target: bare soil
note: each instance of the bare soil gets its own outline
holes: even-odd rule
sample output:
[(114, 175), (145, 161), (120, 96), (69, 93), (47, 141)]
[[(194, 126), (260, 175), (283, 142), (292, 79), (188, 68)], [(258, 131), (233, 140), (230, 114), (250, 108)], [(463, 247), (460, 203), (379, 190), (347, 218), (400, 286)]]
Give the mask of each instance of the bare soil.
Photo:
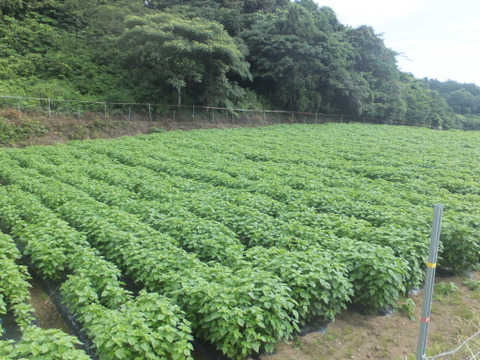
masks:
[(69, 334), (72, 334), (70, 330), (63, 320), (54, 303), (52, 302), (51, 295), (46, 293), (38, 282), (31, 280), (30, 282), (32, 286), (30, 289), (30, 303), (35, 310), (34, 315), (40, 327), (44, 329), (60, 329)]
[[(273, 355), (261, 355), (261, 360), (364, 359), (415, 359), (420, 325), (420, 318), (423, 299), (423, 290), (409, 297), (416, 303), (413, 313), (416, 320), (412, 321), (404, 312), (398, 310), (389, 316), (365, 315), (349, 310), (345, 311), (333, 322), (328, 325), (324, 334), (317, 332), (312, 332), (304, 336), (296, 337), (288, 343), (280, 343)], [(480, 290), (473, 291), (463, 284), (463, 279), (459, 277), (436, 277), (436, 286), (441, 282), (456, 284), (457, 290), (446, 296), (434, 295), (428, 333), (427, 355), (430, 356), (454, 349), (466, 339), (480, 330)], [(474, 272), (473, 279), (480, 280), (480, 272)]]

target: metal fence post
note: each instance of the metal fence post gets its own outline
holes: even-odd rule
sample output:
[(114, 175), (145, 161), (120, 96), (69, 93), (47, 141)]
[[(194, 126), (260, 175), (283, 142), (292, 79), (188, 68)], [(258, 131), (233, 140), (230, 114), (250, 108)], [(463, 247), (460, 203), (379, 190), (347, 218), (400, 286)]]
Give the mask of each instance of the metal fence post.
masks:
[(439, 240), (441, 227), (441, 220), (443, 209), (443, 205), (438, 204), (434, 206), (434, 214), (432, 227), (430, 244), (425, 285), (421, 319), (420, 326), (420, 330), (417, 351), (416, 360), (422, 360), (426, 359), (426, 345), (430, 316), (434, 282)]

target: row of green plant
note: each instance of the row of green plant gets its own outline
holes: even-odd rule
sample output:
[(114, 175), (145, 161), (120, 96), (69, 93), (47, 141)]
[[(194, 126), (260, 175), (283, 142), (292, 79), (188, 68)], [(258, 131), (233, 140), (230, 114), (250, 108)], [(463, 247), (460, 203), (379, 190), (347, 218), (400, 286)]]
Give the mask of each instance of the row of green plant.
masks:
[(0, 315), (5, 315), (7, 312), (7, 304), (12, 308), (18, 325), (22, 329), (32, 324), (34, 318), (32, 314), (33, 310), (32, 306), (27, 303), (30, 298), (29, 290), (30, 285), (28, 281), (30, 277), (26, 266), (17, 264), (21, 257), (20, 253), (11, 237), (0, 232), (0, 285)]
[(85, 353), (75, 347), (81, 343), (76, 339), (58, 329), (44, 330), (36, 325), (34, 319), (34, 308), (29, 302), (30, 296), (29, 287), (31, 286), (29, 282), (30, 276), (26, 266), (16, 264), (21, 258), (21, 254), (12, 238), (6, 234), (0, 232), (0, 318), (7, 313), (7, 309), (11, 309), (15, 317), (16, 322), (22, 333), (22, 338), (18, 341), (9, 340), (5, 341), (0, 340), (0, 359), (17, 359), (21, 358), (38, 359), (62, 359), (73, 358), (81, 360), (90, 359)]
[[(392, 246), (398, 256), (407, 256), (414, 276), (412, 284), (418, 284), (422, 277), (422, 258), (426, 257), (428, 235), (430, 230), (431, 206), (434, 200), (448, 200), (448, 206), (445, 216), (440, 253), (440, 266), (462, 271), (478, 261), (480, 249), (477, 239), (479, 230), (475, 220), (479, 216), (471, 211), (475, 203), (474, 199), (461, 198), (456, 194), (440, 196), (445, 192), (434, 195), (429, 191), (430, 197), (422, 194), (412, 195), (414, 189), (399, 191), (397, 187), (392, 188), (390, 181), (365, 179), (343, 170), (361, 166), (364, 162), (350, 153), (343, 155), (354, 159), (355, 164), (346, 167), (342, 162), (342, 170), (335, 172), (333, 168), (326, 175), (318, 171), (320, 164), (315, 167), (304, 165), (293, 173), (289, 155), (265, 152), (262, 160), (258, 166), (248, 161), (240, 161), (239, 157), (246, 148), (249, 155), (255, 140), (247, 139), (241, 130), (227, 136), (246, 143), (243, 147), (227, 146), (231, 141), (223, 141), (222, 151), (218, 155), (211, 151), (188, 151), (188, 138), (177, 135), (159, 137), (162, 151), (157, 151), (159, 143), (153, 136), (139, 144), (139, 150), (149, 146), (152, 152), (148, 160), (135, 150), (132, 155), (141, 159), (143, 165), (155, 170), (196, 180), (198, 182), (186, 182), (185, 187), (199, 189), (198, 180), (214, 185), (211, 193), (204, 195), (210, 197), (215, 196), (231, 200), (231, 196), (219, 186), (224, 185), (243, 190), (234, 200), (254, 207), (259, 206), (266, 214), (278, 215), (278, 209), (282, 209), (283, 216), (295, 222), (332, 232), (332, 226), (322, 226), (326, 212), (334, 225), (336, 234), (341, 235), (350, 227), (349, 235), (357, 240)], [(276, 126), (272, 131), (277, 135), (291, 132), (311, 135), (314, 131), (306, 127), (291, 130)], [(199, 142), (203, 148), (208, 148), (209, 140), (216, 137), (200, 131), (192, 137), (197, 138), (205, 137), (207, 141)], [(313, 211), (323, 213), (320, 221), (304, 223), (304, 219), (310, 219)], [(239, 175), (243, 169), (246, 174), (252, 173), (257, 182)], [(258, 192), (268, 194), (272, 199), (258, 198)], [(176, 156), (170, 156), (175, 143), (181, 150), (175, 150)], [(270, 157), (271, 166), (265, 167), (265, 157)], [(177, 177), (174, 182), (181, 188), (182, 179)], [(224, 152), (236, 153), (225, 160)], [(280, 142), (271, 142), (270, 146), (281, 147)], [(399, 161), (394, 151), (391, 162)], [(218, 149), (221, 145), (210, 145), (211, 150)], [(289, 202), (289, 207), (281, 207), (282, 202)], [(302, 215), (306, 208), (307, 204), (310, 214)], [(128, 156), (117, 152), (110, 156)], [(298, 169), (297, 156), (292, 159)], [(118, 158), (119, 161), (132, 161), (131, 154), (129, 160)], [(218, 170), (203, 170), (211, 168), (216, 166)], [(260, 171), (265, 180), (257, 176)], [(427, 182), (424, 187), (432, 188)], [(464, 210), (459, 213), (451, 210)], [(356, 227), (362, 225), (360, 232)], [(429, 141), (417, 141), (421, 144)], [(468, 168), (462, 171), (471, 172)], [(366, 189), (360, 192), (357, 188)], [(270, 186), (272, 182), (278, 186)], [(235, 155), (238, 161), (233, 161)], [(356, 219), (351, 221), (353, 215)]]
[[(426, 243), (413, 242), (407, 243), (391, 235), (391, 231), (384, 230), (383, 234), (390, 235), (386, 238), (379, 235), (366, 243), (362, 238), (346, 239), (339, 239), (331, 234), (331, 229), (321, 230), (292, 219), (273, 217), (254, 208), (256, 203), (264, 204), (263, 198), (256, 202), (257, 195), (246, 192), (240, 194), (236, 192), (232, 193), (220, 186), (209, 186), (177, 176), (159, 175), (155, 172), (137, 167), (136, 176), (118, 182), (125, 184), (133, 181), (142, 182), (141, 191), (137, 183), (131, 187), (151, 199), (159, 198), (164, 203), (168, 201), (181, 206), (202, 217), (224, 223), (234, 231), (247, 246), (271, 246), (286, 247), (293, 250), (300, 250), (319, 245), (330, 251), (337, 252), (341, 249), (344, 256), (352, 259), (357, 258), (359, 253), (380, 253), (387, 258), (394, 256), (385, 246), (394, 248), (395, 254), (404, 258), (408, 263), (408, 267), (402, 267), (397, 259), (390, 262), (408, 274), (404, 282), (410, 286), (417, 286), (423, 278), (422, 261), (429, 249)], [(124, 146), (120, 149), (107, 147), (101, 148), (100, 143), (96, 143), (94, 151), (105, 151), (114, 159), (130, 165), (139, 164), (153, 170), (170, 172), (171, 168), (179, 169), (183, 174), (195, 173), (200, 178), (203, 168), (179, 164), (173, 160), (156, 160), (156, 152), (149, 156), (140, 153), (140, 147), (135, 148)], [(354, 297), (354, 300), (371, 304), (372, 300), (368, 295), (369, 291), (365, 291), (359, 286), (359, 293), (364, 295), (364, 299)], [(337, 235), (346, 236), (341, 230), (347, 227), (344, 225), (337, 228)], [(178, 189), (177, 192), (164, 192), (161, 188)], [(125, 140), (124, 143), (136, 143), (135, 140)], [(182, 195), (182, 191), (188, 191), (188, 197)], [(346, 261), (342, 255), (340, 260), (343, 264)], [(378, 303), (390, 303), (381, 299)], [(335, 225), (342, 225), (338, 220)], [(352, 272), (355, 265), (350, 265)], [(289, 204), (286, 209), (293, 207)], [(87, 145), (83, 145), (83, 152)], [(93, 171), (91, 167), (86, 171)], [(163, 153), (162, 157), (169, 156)], [(212, 174), (207, 171), (207, 176)]]
[[(218, 261), (235, 270), (249, 268), (260, 269), (274, 273), (291, 289), (291, 296), (296, 301), (301, 323), (317, 316), (321, 316), (332, 321), (349, 300), (351, 286), (345, 277), (347, 271), (330, 251), (320, 248), (312, 249), (306, 253), (297, 251), (293, 252), (284, 249), (253, 247), (247, 250), (232, 231), (220, 223), (198, 217), (186, 209), (174, 204), (142, 199), (132, 192), (82, 175), (95, 168), (94, 158), (90, 157), (88, 161), (74, 160), (63, 152), (55, 154), (52, 160), (65, 165), (59, 166), (44, 164), (48, 154), (42, 157), (29, 154), (25, 157), (15, 156), (22, 163), (34, 161), (32, 166), (43, 174), (48, 175), (74, 186), (98, 200), (136, 215), (155, 229), (176, 239), (183, 248), (196, 254), (204, 261)], [(98, 171), (105, 171), (105, 164), (98, 164)]]
[[(258, 212), (249, 208), (230, 205), (216, 196), (214, 201), (200, 193), (190, 192), (187, 196), (181, 191), (166, 192), (165, 189), (175, 189), (175, 183), (159, 177), (152, 171), (139, 167), (129, 171), (129, 167), (112, 164), (108, 159), (95, 164), (95, 155), (88, 154), (89, 161), (82, 170), (99, 179), (132, 189), (147, 199), (161, 199), (155, 209), (178, 209), (178, 214), (185, 215), (186, 211), (205, 219), (223, 223), (230, 227), (248, 247), (261, 246), (287, 248), (295, 252), (306, 251), (313, 253), (333, 252), (333, 256), (337, 262), (345, 264), (354, 287), (354, 295), (352, 299), (355, 303), (372, 308), (377, 308), (392, 305), (398, 296), (404, 289), (403, 285), (408, 268), (403, 261), (395, 257), (392, 251), (386, 248), (353, 241), (349, 239), (339, 239), (321, 234), (313, 238), (307, 231), (300, 232), (298, 227), (292, 228)], [(64, 155), (59, 158), (59, 163), (74, 163), (75, 159), (65, 154), (74, 150), (57, 149)], [(152, 214), (151, 208), (138, 213)], [(75, 170), (75, 175), (82, 172)], [(136, 158), (140, 162), (145, 159)], [(123, 150), (122, 155), (128, 154)], [(45, 173), (51, 173), (50, 169)], [(175, 227), (181, 226), (175, 223)], [(88, 146), (83, 143), (82, 147)]]
[[(289, 288), (272, 274), (258, 270), (252, 271), (248, 268), (235, 271), (217, 264), (205, 264), (176, 246), (175, 241), (158, 233), (156, 237), (141, 230), (143, 226), (135, 217), (96, 202), (85, 194), (71, 187), (52, 180), (47, 181), (39, 174), (10, 165), (10, 171), (1, 171), (2, 180), (7, 181), (6, 173), (9, 172), (9, 180), (37, 194), (49, 206), (55, 209), (75, 227), (85, 232), (92, 243), (102, 251), (106, 258), (116, 263), (124, 269), (126, 274), (131, 277), (151, 291), (168, 295), (185, 310), (195, 332), (198, 337), (209, 341), (230, 357), (241, 358), (261, 348), (271, 351), (278, 340), (289, 337), (297, 329), (298, 313), (295, 309), (295, 301), (289, 296)], [(30, 177), (21, 178), (30, 172)]]
[[(82, 324), (96, 348), (96, 354), (102, 359), (120, 358), (127, 359), (137, 356), (154, 359), (165, 358), (178, 359), (188, 357), (192, 348), (190, 343), (192, 339), (189, 325), (180, 309), (170, 301), (157, 294), (142, 292), (135, 298), (124, 289), (124, 285), (119, 279), (121, 273), (113, 264), (105, 260), (87, 244), (85, 237), (75, 231), (46, 208), (33, 196), (20, 190), (14, 186), (5, 186), (0, 189), (0, 201), (1, 205), (0, 221), (24, 247), (25, 251), (43, 275), (53, 280), (62, 280), (61, 291), (66, 302)], [(134, 331), (133, 323), (138, 325), (139, 329)]]
[[(265, 222), (273, 227), (281, 230), (283, 234), (294, 234), (298, 237), (298, 231), (308, 232), (308, 237), (314, 239), (328, 238), (331, 233), (339, 237), (348, 237), (355, 240), (390, 247), (394, 250), (396, 255), (408, 261), (410, 268), (409, 282), (415, 286), (422, 280), (422, 271), (420, 265), (428, 250), (428, 244), (418, 240), (425, 237), (422, 232), (413, 230), (414, 226), (409, 223), (411, 230), (404, 230), (404, 222), (394, 221), (385, 219), (390, 212), (383, 210), (383, 222), (376, 227), (361, 218), (352, 218), (352, 213), (345, 214), (325, 211), (321, 213), (316, 212), (312, 202), (321, 197), (318, 192), (297, 190), (285, 181), (285, 177), (275, 177), (273, 183), (280, 186), (265, 186), (267, 196), (257, 193), (262, 191), (263, 186), (241, 176), (240, 169), (236, 170), (236, 177), (222, 171), (229, 167), (229, 162), (218, 162), (222, 170), (205, 170), (212, 162), (204, 162), (205, 154), (197, 155), (194, 151), (188, 152), (183, 149), (184, 157), (179, 156), (171, 157), (169, 152), (163, 152), (159, 155), (155, 152), (148, 158), (143, 157), (139, 163), (151, 169), (173, 175), (169, 178), (176, 188), (192, 188), (191, 180), (186, 182), (183, 178), (196, 180), (195, 193), (203, 198), (215, 198), (217, 203), (227, 201), (241, 207), (253, 208), (268, 215), (272, 215), (275, 219), (270, 218)], [(342, 197), (344, 203), (348, 201), (342, 193), (346, 187), (337, 186), (332, 189), (318, 185), (322, 192), (322, 198)], [(370, 204), (355, 204), (351, 208), (361, 207), (361, 211), (368, 209)], [(269, 181), (275, 176), (265, 170), (262, 175)], [(258, 241), (268, 242), (268, 238), (263, 235)], [(242, 164), (247, 173), (251, 167)], [(287, 206), (279, 200), (285, 198)]]
[[(358, 226), (358, 220), (363, 220), (362, 232), (352, 232), (357, 240), (383, 244), (393, 242), (400, 246), (398, 254), (410, 253), (413, 246), (413, 265), (426, 254), (426, 244), (418, 239), (427, 240), (430, 229), (431, 208), (434, 203), (446, 203), (440, 253), (440, 266), (462, 271), (476, 263), (480, 254), (478, 218), (480, 211), (475, 205), (479, 200), (475, 188), (477, 176), (469, 153), (463, 150), (476, 150), (470, 146), (476, 135), (456, 132), (442, 133), (420, 129), (409, 137), (410, 128), (398, 128), (391, 132), (388, 128), (358, 125), (349, 126), (337, 124), (325, 127), (319, 133), (314, 126), (278, 126), (269, 128), (267, 132), (250, 136), (253, 131), (245, 129), (224, 133), (220, 142), (218, 138), (220, 131), (205, 132), (199, 131), (187, 137), (180, 133), (140, 138), (138, 149), (151, 148), (151, 159), (141, 161), (154, 170), (206, 182), (215, 186), (212, 190), (225, 200), (225, 191), (221, 192), (221, 185), (240, 189), (240, 199), (250, 206), (259, 206), (269, 214), (276, 215), (277, 209), (289, 212), (293, 206), (281, 207), (284, 202), (309, 206), (317, 212), (337, 215), (346, 225), (336, 227), (340, 229)], [(343, 153), (334, 135), (349, 136), (355, 140), (354, 146), (342, 144)], [(375, 166), (385, 172), (372, 177), (359, 169)], [(443, 157), (439, 159), (437, 155), (446, 145), (453, 157)], [(267, 198), (256, 199), (260, 192), (278, 201), (275, 205)], [(461, 191), (445, 189), (445, 185), (453, 182)], [(316, 146), (318, 141), (327, 142), (328, 146)], [(353, 215), (356, 219), (353, 224), (347, 224)], [(297, 216), (297, 222), (307, 217)], [(411, 148), (410, 152), (404, 152), (405, 147)], [(452, 171), (452, 158), (456, 167)], [(252, 191), (256, 196), (246, 196)], [(162, 151), (158, 151), (159, 141)]]
[[(460, 271), (477, 262), (480, 252), (477, 240), (479, 229), (475, 224), (479, 211), (475, 204), (479, 199), (476, 194), (475, 172), (465, 158), (453, 174), (449, 163), (432, 166), (426, 160), (418, 161), (415, 157), (409, 158), (402, 152), (397, 150), (397, 146), (407, 146), (406, 139), (395, 140), (395, 147), (378, 155), (371, 153), (362, 141), (343, 155), (337, 148), (321, 148), (321, 157), (317, 157), (318, 150), (313, 145), (314, 127), (299, 126), (290, 128), (278, 126), (272, 129), (272, 136), (277, 136), (277, 142), (270, 141), (268, 150), (257, 144), (262, 143), (256, 136), (247, 139), (245, 132), (240, 130), (229, 134), (221, 143), (208, 141), (216, 137), (202, 131), (196, 134), (191, 142), (177, 135), (159, 138), (163, 152), (155, 151), (151, 156), (161, 162), (160, 166), (149, 158), (150, 168), (214, 185), (213, 191), (224, 199), (228, 195), (221, 186), (240, 190), (234, 201), (260, 207), (261, 211), (278, 216), (278, 208), (291, 219), (291, 211), (297, 212), (297, 220), (301, 222), (305, 218), (298, 213), (307, 205), (317, 212), (321, 212), (347, 223), (337, 229), (358, 226), (358, 220), (363, 220), (363, 232), (351, 232), (359, 240), (382, 244), (395, 242), (405, 249), (396, 250), (398, 254), (408, 253), (413, 245), (417, 259), (425, 256), (426, 244), (417, 240), (421, 238), (428, 239), (432, 201), (448, 202), (442, 238), (444, 247), (440, 254), (442, 266)], [(371, 163), (393, 174), (404, 173), (402, 177), (393, 181), (383, 175), (373, 179), (357, 170), (366, 166), (372, 167)], [(281, 136), (290, 136), (294, 134), (313, 139), (303, 145), (289, 139), (289, 146), (303, 149), (293, 156), (284, 152)], [(353, 126), (348, 130), (339, 125), (334, 129), (351, 133), (353, 128), (374, 142), (374, 134), (385, 135), (385, 129), (378, 130), (371, 127)], [(464, 192), (469, 188), (468, 197), (455, 193), (451, 194), (443, 189), (447, 176), (457, 182)], [(154, 137), (144, 142), (153, 152), (158, 143)], [(407, 181), (408, 173), (421, 178), (411, 187)], [(430, 140), (415, 139), (422, 146), (436, 146)], [(399, 169), (398, 164), (389, 168), (381, 163), (404, 163), (408, 165)], [(446, 138), (456, 152), (451, 138), (459, 138), (454, 132)], [(439, 163), (434, 153), (428, 155), (432, 163)], [(271, 199), (261, 198), (257, 200), (258, 193), (268, 194)], [(471, 249), (467, 252), (461, 250), (461, 242)], [(419, 133), (436, 137), (427, 131), (419, 129)], [(406, 249), (402, 243), (404, 239), (410, 239)], [(356, 218), (353, 224), (347, 224), (352, 216)], [(233, 145), (238, 141), (242, 143), (241, 147)], [(280, 206), (288, 201), (289, 207)], [(342, 156), (352, 159), (348, 162)], [(398, 133), (406, 129), (399, 128)], [(268, 135), (262, 138), (272, 138)]]
[(84, 351), (77, 348), (81, 343), (74, 337), (69, 335), (58, 329), (45, 329), (35, 326), (29, 326), (22, 331), (22, 338), (16, 342), (12, 340), (6, 341), (0, 341), (0, 359), (11, 360), (23, 359), (40, 360), (48, 359), (57, 360), (70, 359), (87, 360), (91, 359)]

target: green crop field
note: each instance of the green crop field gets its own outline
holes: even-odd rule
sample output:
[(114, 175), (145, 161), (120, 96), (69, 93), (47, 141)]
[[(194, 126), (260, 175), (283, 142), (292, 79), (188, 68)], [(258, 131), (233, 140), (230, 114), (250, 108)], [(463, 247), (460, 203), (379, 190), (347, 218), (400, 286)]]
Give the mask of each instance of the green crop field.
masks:
[[(15, 242), (43, 276), (59, 283), (63, 297), (85, 329), (100, 359), (189, 359), (194, 338), (211, 343), (230, 358), (241, 359), (256, 351), (272, 351), (278, 341), (292, 337), (301, 326), (316, 317), (331, 320), (350, 304), (372, 310), (388, 308), (409, 289), (421, 286), (425, 272), (434, 204), (444, 204), (438, 268), (462, 272), (480, 264), (480, 133), (355, 124), (329, 124), (325, 125), (286, 125), (258, 128), (160, 133), (112, 140), (76, 141), (63, 145), (0, 150), (0, 247), (0, 289), (0, 314), (5, 313), (8, 305), (18, 313), (25, 336), (32, 330), (24, 303), (26, 268), (12, 265), (19, 256)], [(1, 275), (8, 263), (14, 275), (11, 282)], [(123, 278), (134, 281), (136, 289), (126, 287)], [(4, 343), (5, 352), (19, 351)]]

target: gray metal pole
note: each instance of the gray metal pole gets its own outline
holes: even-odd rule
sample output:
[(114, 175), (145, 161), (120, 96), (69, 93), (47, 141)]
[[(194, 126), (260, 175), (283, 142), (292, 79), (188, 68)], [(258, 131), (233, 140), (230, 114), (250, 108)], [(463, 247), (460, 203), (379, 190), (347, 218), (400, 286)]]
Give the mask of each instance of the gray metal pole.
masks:
[(431, 303), (432, 299), (434, 282), (438, 248), (441, 226), (441, 220), (443, 209), (443, 205), (438, 204), (434, 206), (434, 213), (431, 236), (428, 260), (427, 263), (427, 269), (422, 310), (420, 326), (420, 331), (417, 350), (416, 360), (422, 360), (426, 359), (426, 345), (431, 309)]

